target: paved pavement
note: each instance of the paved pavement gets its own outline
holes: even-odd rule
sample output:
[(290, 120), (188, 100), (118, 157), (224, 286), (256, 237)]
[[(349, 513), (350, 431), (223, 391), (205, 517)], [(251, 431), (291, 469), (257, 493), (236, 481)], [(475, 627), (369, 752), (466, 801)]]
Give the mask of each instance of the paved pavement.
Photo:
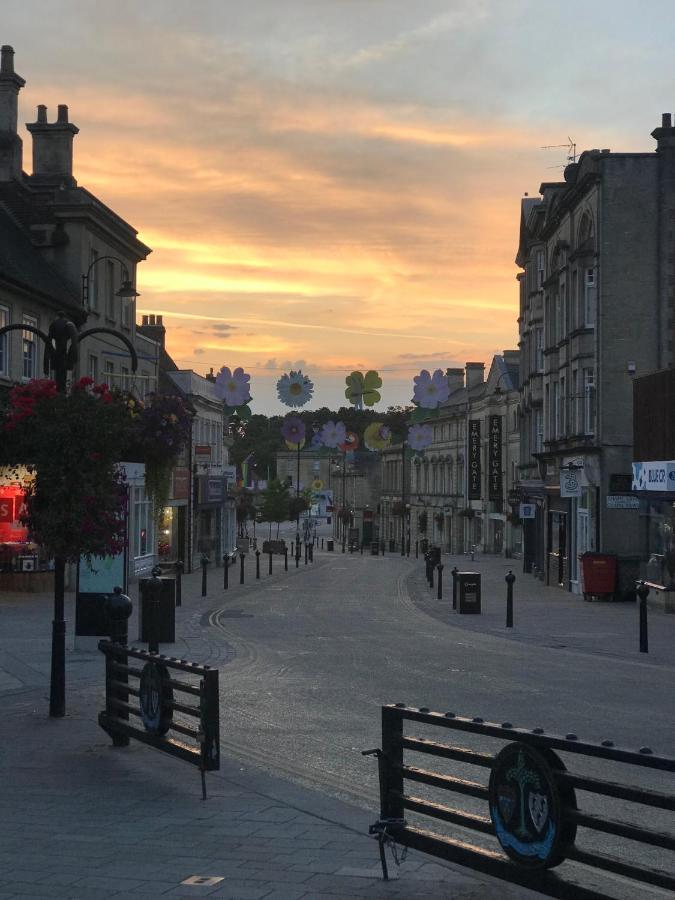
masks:
[[(271, 579), (261, 557), (262, 578), (222, 589), (222, 569), (210, 573), (208, 596), (199, 597), (199, 572), (184, 579), (184, 606), (177, 611), (177, 641), (170, 653), (221, 667), (221, 696), (232, 714), (221, 718), (222, 771), (208, 775), (209, 800), (202, 802), (197, 771), (139, 745), (114, 750), (95, 722), (102, 703), (103, 663), (93, 647), (68, 652), (68, 716), (62, 721), (46, 717), (51, 597), (28, 595), (0, 595), (0, 694), (3, 699), (3, 726), (0, 732), (3, 816), (0, 821), (0, 897), (155, 897), (165, 895), (273, 898), (370, 897), (503, 898), (535, 895), (411, 852), (394, 882), (381, 882), (376, 844), (365, 835), (377, 812), (370, 790), (363, 789), (365, 802), (343, 802), (332, 789), (314, 790), (306, 778), (294, 777), (293, 759), (301, 760), (305, 742), (321, 749), (305, 720), (288, 715), (296, 706), (310, 706), (319, 719), (334, 704), (346, 723), (345, 747), (360, 761), (359, 749), (377, 744), (376, 704), (399, 699), (441, 707), (443, 667), (420, 667), (412, 681), (410, 669), (387, 668), (389, 694), (380, 698), (381, 685), (373, 680), (374, 651), (368, 630), (374, 622), (391, 642), (394, 628), (412, 628), (421, 658), (444, 637), (454, 648), (450, 671), (466, 672), (462, 655), (477, 662), (465, 677), (479, 699), (484, 667), (478, 657), (491, 658), (503, 684), (490, 687), (498, 704), (523, 688), (512, 665), (525, 644), (532, 659), (530, 676), (536, 684), (551, 640), (567, 644), (546, 668), (555, 680), (573, 663), (597, 668), (599, 692), (608, 694), (605, 672), (617, 672), (617, 697), (608, 698), (609, 710), (624, 708), (640, 730), (639, 711), (629, 693), (630, 677), (671, 675), (675, 616), (654, 613), (654, 657), (638, 654), (630, 638), (635, 606), (586, 603), (516, 573), (516, 629), (508, 635), (499, 620), (503, 608), (505, 561), (483, 556), (470, 567), (482, 571), (486, 612), (482, 617), (459, 616), (428, 591), (415, 561), (319, 554), (315, 565), (285, 573), (278, 559)], [(370, 696), (356, 707), (306, 680), (327, 660), (316, 651), (330, 649), (336, 675), (344, 669), (359, 697), (370, 680)], [(248, 729), (254, 740), (272, 748), (266, 755), (252, 753), (236, 738)], [(362, 586), (355, 596), (333, 595), (347, 579)], [(183, 885), (191, 876), (222, 878), (213, 885)], [(532, 705), (541, 691), (526, 689), (523, 701)], [(337, 620), (336, 630), (326, 642), (327, 618)], [(372, 622), (363, 618), (364, 599), (372, 604)], [(393, 606), (390, 583), (400, 587), (400, 596)], [(362, 762), (350, 770), (364, 784)], [(131, 638), (138, 634), (135, 616), (130, 625)], [(481, 707), (457, 711), (483, 713)], [(444, 560), (448, 570), (459, 560)]]
[[(345, 803), (223, 754), (220, 772), (207, 774), (208, 800), (202, 802), (198, 771), (133, 742), (128, 748), (114, 749), (95, 721), (103, 702), (101, 654), (89, 647), (67, 653), (67, 717), (55, 721), (47, 717), (51, 597), (43, 595), (0, 594), (0, 694), (3, 704), (3, 726), (0, 732), (0, 770), (3, 814), (0, 818), (0, 898), (135, 898), (167, 896), (285, 899), (350, 897), (459, 898), (466, 900), (527, 897), (535, 894), (411, 852), (398, 872), (390, 859), (393, 880), (382, 882), (376, 843), (366, 833), (377, 812)], [(178, 640), (169, 652), (212, 665), (227, 666), (232, 648), (204, 625), (204, 613), (221, 594), (222, 569), (210, 574), (210, 594), (201, 599), (199, 573), (184, 578), (184, 606), (176, 612)], [(242, 586), (234, 583), (228, 593), (228, 603), (247, 603), (263, 585), (285, 589), (310, 575), (304, 567), (284, 573), (279, 564), (275, 574)], [(73, 622), (72, 595), (68, 596), (67, 617)], [(130, 622), (130, 637), (137, 633), (136, 613)], [(221, 677), (221, 694), (227, 691), (227, 678)], [(314, 565), (328, 565), (325, 557)]]

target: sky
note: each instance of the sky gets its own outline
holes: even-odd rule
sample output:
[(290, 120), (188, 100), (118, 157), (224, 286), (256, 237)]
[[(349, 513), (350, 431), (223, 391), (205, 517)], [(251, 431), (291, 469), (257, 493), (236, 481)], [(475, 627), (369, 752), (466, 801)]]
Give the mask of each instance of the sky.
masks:
[(74, 177), (135, 227), (153, 252), (137, 269), (138, 313), (162, 313), (167, 330), (167, 348), (180, 367), (202, 372), (240, 366), (250, 373), (254, 412), (283, 413), (274, 385), (283, 373), (300, 367), (316, 385), (311, 407), (344, 404), (345, 375), (376, 368), (383, 379), (381, 408), (409, 402), (417, 372), (465, 365), (517, 347), (517, 248), (521, 197), (536, 196), (541, 182), (562, 179), (568, 136), (582, 149), (650, 151), (662, 111), (675, 111), (675, 18), (671, 0), (632, 2), (524, 0), (211, 0), (118, 0), (113, 5), (81, 0), (2, 0), (0, 43), (14, 46), (16, 71), (28, 81), (19, 98), (25, 169), (30, 167), (30, 139), (23, 127), (43, 102), (54, 120), (58, 103), (65, 103), (81, 133), (75, 138)]

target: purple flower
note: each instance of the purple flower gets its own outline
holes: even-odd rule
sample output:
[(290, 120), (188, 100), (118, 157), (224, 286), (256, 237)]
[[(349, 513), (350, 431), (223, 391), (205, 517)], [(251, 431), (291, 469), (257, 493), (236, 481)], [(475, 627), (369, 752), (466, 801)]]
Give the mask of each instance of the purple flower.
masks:
[(329, 448), (336, 448), (346, 440), (346, 426), (341, 422), (328, 421), (322, 428), (321, 437), (323, 445)]
[(216, 377), (216, 392), (219, 398), (223, 399), (228, 406), (235, 407), (247, 404), (251, 399), (249, 384), (251, 378), (240, 366), (232, 371), (227, 367), (222, 367)]
[(433, 430), (431, 426), (427, 424), (413, 424), (408, 431), (407, 442), (409, 447), (414, 450), (422, 451), (432, 443), (433, 439)]
[(426, 370), (422, 370), (419, 376), (414, 377), (414, 389), (413, 402), (417, 403), (420, 407), (427, 409), (435, 409), (440, 404), (446, 401), (449, 396), (449, 386), (446, 374), (440, 369), (436, 369), (432, 375)]
[(284, 418), (281, 430), (282, 435), (288, 443), (299, 444), (304, 441), (306, 432), (304, 422), (298, 416), (289, 415)]

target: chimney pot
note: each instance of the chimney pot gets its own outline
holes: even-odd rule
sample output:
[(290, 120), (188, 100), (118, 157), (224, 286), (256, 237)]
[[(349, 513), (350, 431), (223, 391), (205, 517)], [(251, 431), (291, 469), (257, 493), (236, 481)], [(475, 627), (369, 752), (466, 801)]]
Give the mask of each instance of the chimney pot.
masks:
[(156, 324), (161, 326), (162, 324), (163, 326), (163, 316), (161, 315), (157, 315), (156, 318)]
[(662, 128), (671, 128), (671, 113), (662, 113)]
[(3, 74), (14, 74), (14, 49), (9, 45), (2, 45), (0, 52), (0, 72)]
[(59, 104), (58, 107), (57, 121), (60, 123), (68, 123), (68, 106), (64, 104)]
[(47, 105), (40, 104), (37, 108), (37, 122), (40, 124), (47, 124)]
[(142, 324), (143, 326), (148, 325), (148, 316), (147, 314), (143, 314), (142, 317)]

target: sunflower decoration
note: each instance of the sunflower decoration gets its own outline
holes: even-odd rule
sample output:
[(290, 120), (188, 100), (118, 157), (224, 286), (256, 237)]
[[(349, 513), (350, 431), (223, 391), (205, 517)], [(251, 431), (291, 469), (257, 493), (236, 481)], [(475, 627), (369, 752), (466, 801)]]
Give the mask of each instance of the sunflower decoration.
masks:
[(367, 449), (375, 451), (381, 450), (387, 448), (392, 443), (392, 437), (390, 428), (383, 423), (379, 422), (374, 422), (367, 426), (364, 432), (364, 443)]
[(302, 420), (298, 416), (288, 415), (284, 419), (280, 430), (288, 448), (292, 450), (299, 450), (304, 446), (306, 434), (306, 429)]
[(312, 397), (314, 389), (314, 385), (310, 378), (303, 374), (301, 370), (296, 371), (292, 370), (288, 373), (281, 376), (277, 383), (277, 393), (280, 401), (284, 404), (291, 407), (300, 407), (305, 405)]
[(348, 401), (354, 405), (356, 409), (362, 409), (365, 407), (371, 407), (381, 399), (381, 396), (378, 389), (382, 387), (382, 380), (376, 370), (369, 370), (364, 374), (359, 371), (354, 371), (344, 379), (346, 384), (345, 396)]
[(314, 492), (318, 492), (324, 489), (324, 481), (319, 478), (317, 478), (312, 481), (311, 486), (311, 490)]
[(215, 393), (224, 403), (224, 411), (226, 415), (237, 414), (242, 421), (249, 419), (252, 413), (248, 405), (252, 399), (250, 392), (250, 375), (244, 372), (243, 368), (239, 367), (232, 370), (224, 365), (216, 375), (215, 384)]

